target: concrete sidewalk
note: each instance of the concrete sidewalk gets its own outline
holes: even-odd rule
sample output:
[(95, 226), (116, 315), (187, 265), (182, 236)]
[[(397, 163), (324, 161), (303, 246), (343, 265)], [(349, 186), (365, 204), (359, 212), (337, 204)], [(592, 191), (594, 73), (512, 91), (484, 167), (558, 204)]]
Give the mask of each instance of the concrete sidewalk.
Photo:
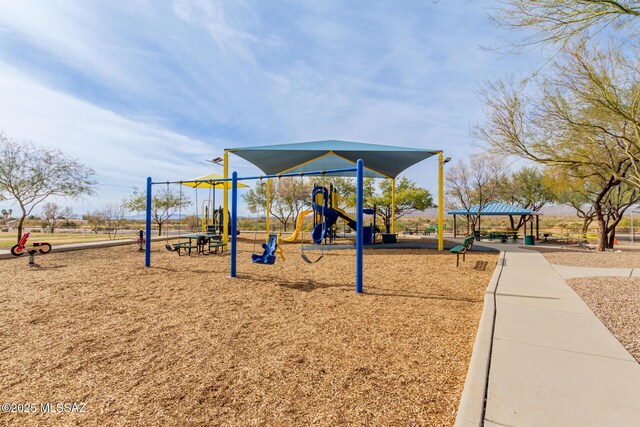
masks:
[[(51, 252), (62, 252), (80, 250), (101, 248), (128, 245), (136, 245), (136, 238), (128, 238), (126, 239), (106, 240), (89, 242), (66, 244), (52, 244), (52, 248)], [(0, 250), (0, 259), (12, 259), (16, 258), (11, 254), (10, 250)], [(159, 237), (153, 237), (151, 240), (152, 242), (169, 240), (177, 238), (177, 236), (168, 236), (170, 237), (161, 236)], [(47, 239), (39, 239), (42, 241)]]
[[(495, 326), (492, 340), (484, 421), (485, 426), (623, 426), (640, 425), (640, 366), (539, 252), (504, 246), (504, 262), (495, 293)], [(456, 425), (478, 425), (480, 420), (458, 418)]]

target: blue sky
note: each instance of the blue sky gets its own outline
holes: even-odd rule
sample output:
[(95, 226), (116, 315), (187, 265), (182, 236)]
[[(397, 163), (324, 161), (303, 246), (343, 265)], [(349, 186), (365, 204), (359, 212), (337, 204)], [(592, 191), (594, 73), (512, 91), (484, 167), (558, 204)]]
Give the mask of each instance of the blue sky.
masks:
[[(480, 47), (499, 44), (507, 36), (488, 21), (490, 1), (304, 1), (114, 0), (109, 2), (0, 0), (0, 128), (10, 137), (61, 150), (96, 170), (100, 184), (98, 196), (79, 201), (63, 201), (79, 214), (127, 196), (150, 175), (159, 180), (188, 178), (221, 171), (204, 160), (221, 155), (223, 148), (326, 139), (338, 139), (439, 149), (454, 158), (463, 158), (478, 150), (468, 132), (472, 125), (482, 120), (482, 105), (477, 96), (479, 86), (488, 79), (521, 75), (532, 69), (530, 58), (499, 55)], [(427, 160), (404, 173), (436, 193), (436, 161)], [(243, 174), (257, 170), (232, 155), (232, 168)]]

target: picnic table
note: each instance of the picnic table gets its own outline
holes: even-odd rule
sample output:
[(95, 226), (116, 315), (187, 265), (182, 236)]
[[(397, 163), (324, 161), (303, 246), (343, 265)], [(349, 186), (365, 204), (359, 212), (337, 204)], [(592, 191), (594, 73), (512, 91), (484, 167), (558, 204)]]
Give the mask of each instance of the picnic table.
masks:
[(173, 244), (173, 246), (180, 254), (180, 250), (187, 250), (190, 256), (192, 249), (196, 249), (196, 253), (203, 254), (212, 253), (217, 254), (219, 248), (222, 254), (225, 244), (221, 241), (222, 237), (219, 233), (198, 233), (191, 234), (180, 236), (184, 239), (188, 239), (188, 242), (184, 241)]
[(480, 241), (484, 239), (485, 240), (499, 240), (504, 243), (510, 238), (516, 239), (518, 235), (518, 230), (488, 230), (484, 231), (475, 231), (475, 238)]

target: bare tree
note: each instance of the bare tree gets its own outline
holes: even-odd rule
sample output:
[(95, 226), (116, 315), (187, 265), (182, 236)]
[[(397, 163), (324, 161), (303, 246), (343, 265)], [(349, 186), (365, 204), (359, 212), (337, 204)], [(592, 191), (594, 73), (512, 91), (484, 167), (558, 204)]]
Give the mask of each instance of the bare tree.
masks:
[(65, 156), (61, 151), (49, 150), (34, 146), (31, 142), (17, 143), (0, 133), (0, 194), (7, 195), (18, 203), (21, 211), (21, 215), (18, 225), (18, 233), (17, 240), (21, 237), (25, 220), (37, 206), (51, 196), (77, 197), (93, 194), (96, 182), (92, 178), (94, 171), (84, 166), (75, 159)]
[(505, 164), (501, 157), (495, 156), (482, 155), (472, 157), (469, 163), (461, 159), (447, 171), (445, 187), (448, 203), (454, 207), (461, 208), (469, 212), (468, 217), (474, 231), (480, 220), (480, 215), (471, 213), (471, 208), (477, 205), (479, 214), (488, 202), (494, 201), (498, 194), (505, 171)]
[(110, 239), (115, 239), (119, 230), (121, 230), (125, 224), (127, 209), (126, 210), (127, 201), (123, 200), (120, 204), (112, 203), (106, 205), (102, 211), (107, 232)]
[(96, 210), (91, 212), (87, 212), (83, 217), (86, 221), (92, 231), (97, 234), (105, 227), (106, 221), (105, 215), (103, 211), (99, 210)]
[(48, 202), (43, 206), (42, 215), (42, 223), (44, 228), (49, 230), (50, 233), (54, 233), (54, 232), (57, 227), (61, 222), (70, 218), (73, 214), (72, 209), (69, 207), (62, 208), (54, 202)]

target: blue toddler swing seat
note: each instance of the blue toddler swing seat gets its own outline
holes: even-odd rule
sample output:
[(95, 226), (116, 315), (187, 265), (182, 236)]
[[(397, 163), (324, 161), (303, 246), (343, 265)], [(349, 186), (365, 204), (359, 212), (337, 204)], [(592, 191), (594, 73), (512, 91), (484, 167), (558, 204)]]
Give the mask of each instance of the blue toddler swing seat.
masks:
[(262, 255), (252, 254), (252, 262), (254, 263), (272, 265), (275, 263), (276, 257), (275, 253), (278, 249), (277, 238), (277, 234), (270, 234), (268, 242), (262, 244), (264, 251)]

